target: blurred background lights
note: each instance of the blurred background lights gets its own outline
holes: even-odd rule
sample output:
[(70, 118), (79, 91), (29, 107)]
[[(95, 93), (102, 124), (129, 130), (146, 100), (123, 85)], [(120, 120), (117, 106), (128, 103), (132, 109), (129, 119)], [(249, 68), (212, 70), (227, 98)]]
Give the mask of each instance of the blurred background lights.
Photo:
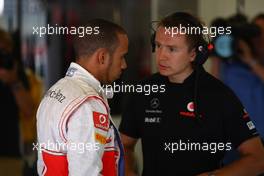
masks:
[(1, 16), (4, 10), (4, 0), (0, 0), (0, 14)]

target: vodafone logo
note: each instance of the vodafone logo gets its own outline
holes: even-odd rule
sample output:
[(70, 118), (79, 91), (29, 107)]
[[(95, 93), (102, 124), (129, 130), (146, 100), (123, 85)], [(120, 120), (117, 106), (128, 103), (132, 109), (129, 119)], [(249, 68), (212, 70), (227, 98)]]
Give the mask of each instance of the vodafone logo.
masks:
[(109, 127), (109, 118), (107, 114), (105, 114), (98, 112), (93, 112), (93, 116), (94, 124), (95, 127), (103, 130), (108, 131)]
[(107, 120), (105, 116), (106, 115), (101, 115), (103, 114), (99, 115), (99, 120), (101, 124), (102, 124), (106, 123), (106, 119)]
[(193, 102), (189, 102), (187, 105), (187, 107), (188, 111), (193, 112), (194, 112), (194, 103)]

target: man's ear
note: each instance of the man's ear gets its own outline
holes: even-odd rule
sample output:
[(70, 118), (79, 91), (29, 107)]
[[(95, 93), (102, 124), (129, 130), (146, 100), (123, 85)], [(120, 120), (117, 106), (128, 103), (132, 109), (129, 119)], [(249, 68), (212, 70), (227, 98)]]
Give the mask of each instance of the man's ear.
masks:
[(192, 63), (195, 59), (197, 54), (196, 52), (196, 49), (194, 47), (190, 52), (190, 60)]
[(110, 58), (110, 54), (108, 50), (105, 48), (99, 48), (97, 51), (97, 60), (100, 65), (107, 64), (108, 64)]

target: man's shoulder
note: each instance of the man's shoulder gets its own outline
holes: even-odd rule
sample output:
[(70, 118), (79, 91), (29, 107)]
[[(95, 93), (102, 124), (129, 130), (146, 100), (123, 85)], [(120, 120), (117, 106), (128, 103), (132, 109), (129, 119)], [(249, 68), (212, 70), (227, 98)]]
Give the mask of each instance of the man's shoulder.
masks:
[(231, 103), (232, 101), (233, 103), (235, 102), (240, 104), (240, 100), (239, 99), (231, 89), (220, 80), (216, 78), (210, 74), (206, 72), (205, 72), (202, 77), (200, 89), (204, 91), (206, 94), (210, 94), (214, 96), (220, 103), (221, 101), (221, 100), (227, 104)]
[(95, 97), (99, 97), (98, 93), (90, 86), (88, 84), (86, 85), (81, 85), (83, 84), (77, 81), (79, 80), (68, 78), (69, 77), (64, 77), (59, 80), (45, 93), (45, 97), (53, 98), (57, 99), (61, 97), (62, 97), (63, 101), (64, 102), (68, 104), (68, 103), (73, 101), (74, 100), (82, 99), (86, 97), (92, 96)]
[(201, 80), (202, 86), (206, 88), (204, 89), (209, 89), (217, 91), (226, 92), (228, 92), (232, 90), (220, 80), (214, 77), (214, 76), (207, 72), (204, 72), (204, 73)]

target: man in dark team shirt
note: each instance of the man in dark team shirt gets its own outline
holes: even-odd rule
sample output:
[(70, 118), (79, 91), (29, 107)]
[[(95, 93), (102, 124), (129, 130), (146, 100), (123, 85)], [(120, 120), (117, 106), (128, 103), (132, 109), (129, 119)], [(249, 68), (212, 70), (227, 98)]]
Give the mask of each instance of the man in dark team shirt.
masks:
[[(202, 34), (178, 34), (172, 35), (170, 28), (183, 26), (188, 27), (197, 27), (195, 23), (201, 25), (199, 21), (194, 17), (186, 13), (179, 12), (168, 16), (159, 22), (155, 38), (156, 63), (159, 71), (160, 72), (141, 82), (144, 85), (165, 85), (166, 91), (163, 93), (153, 93), (149, 95), (141, 94), (133, 94), (125, 107), (120, 126), (121, 135), (125, 149), (126, 169), (126, 175), (131, 176), (136, 174), (134, 166), (135, 162), (134, 157), (134, 149), (138, 139), (142, 139), (143, 161), (143, 175), (146, 176), (176, 176), (188, 176), (192, 175), (207, 176), (230, 176), (244, 176), (257, 175), (264, 172), (264, 150), (254, 125), (251, 121), (245, 109), (233, 92), (218, 80), (213, 77), (209, 74), (200, 66), (196, 66), (199, 54), (197, 49), (204, 39)], [(231, 150), (231, 148), (237, 149), (241, 153), (241, 158), (230, 165), (221, 167), (221, 162), (226, 151)], [(194, 84), (197, 80), (198, 84)]]

